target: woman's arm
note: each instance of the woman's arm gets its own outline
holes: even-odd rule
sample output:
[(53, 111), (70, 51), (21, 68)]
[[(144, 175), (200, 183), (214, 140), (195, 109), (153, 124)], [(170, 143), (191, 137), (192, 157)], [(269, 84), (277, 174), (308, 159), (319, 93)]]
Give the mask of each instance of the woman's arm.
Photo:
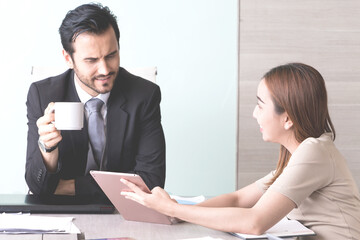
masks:
[[(135, 192), (121, 192), (122, 195), (139, 203), (169, 216), (175, 217), (180, 219), (207, 227), (228, 232), (238, 232), (252, 234), (261, 234), (271, 227), (275, 224), (293, 209), (295, 205), (290, 199), (279, 193), (271, 191), (267, 191), (252, 207), (241, 207), (233, 206), (233, 204), (244, 204), (239, 198), (231, 194), (226, 194), (205, 202), (201, 205), (190, 206), (178, 204), (171, 200), (170, 196), (162, 189), (158, 187), (154, 188), (151, 194), (147, 194), (140, 189), (134, 184), (123, 179), (121, 180)], [(259, 197), (260, 193), (255, 190), (256, 186), (250, 184), (247, 192), (240, 190), (234, 193), (242, 195), (254, 195), (251, 197), (244, 197), (244, 200), (248, 198), (253, 200)], [(245, 204), (251, 205), (252, 200)], [(238, 199), (237, 203), (234, 199)]]
[(216, 197), (211, 198), (199, 204), (197, 204), (198, 206), (209, 207), (237, 207), (248, 208), (253, 207), (263, 194), (261, 190), (257, 187), (255, 183), (253, 183), (237, 191), (231, 193), (220, 195)]

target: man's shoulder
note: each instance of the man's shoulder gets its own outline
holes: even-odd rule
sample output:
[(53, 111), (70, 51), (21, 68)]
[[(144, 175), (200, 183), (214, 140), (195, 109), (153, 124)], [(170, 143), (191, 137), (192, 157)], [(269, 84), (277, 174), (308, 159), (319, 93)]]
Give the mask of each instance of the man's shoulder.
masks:
[(75, 91), (72, 74), (73, 70), (70, 69), (59, 75), (50, 77), (45, 79), (37, 81), (32, 83), (29, 89), (28, 97), (34, 97), (39, 98), (43, 101), (47, 103), (51, 101), (63, 101), (71, 95), (72, 96)]
[(47, 78), (33, 82), (32, 85), (36, 85), (37, 89), (38, 88), (44, 89), (42, 88), (49, 89), (58, 89), (62, 87), (60, 86), (67, 86), (71, 80), (72, 79), (71, 74), (73, 71), (72, 69), (68, 69), (68, 70), (61, 74), (55, 76), (51, 76)]
[(127, 103), (131, 104), (140, 104), (144, 102), (147, 102), (154, 98), (159, 99), (161, 98), (161, 94), (159, 86), (154, 83), (150, 81), (130, 73), (125, 69), (120, 67), (118, 75), (110, 96), (110, 101), (114, 101), (114, 99), (124, 99)]
[(114, 87), (121, 88), (125, 88), (128, 90), (134, 90), (139, 91), (144, 90), (144, 91), (148, 90), (152, 91), (158, 87), (156, 84), (139, 76), (137, 76), (129, 72), (125, 69), (121, 67), (119, 69), (118, 75), (117, 82)]

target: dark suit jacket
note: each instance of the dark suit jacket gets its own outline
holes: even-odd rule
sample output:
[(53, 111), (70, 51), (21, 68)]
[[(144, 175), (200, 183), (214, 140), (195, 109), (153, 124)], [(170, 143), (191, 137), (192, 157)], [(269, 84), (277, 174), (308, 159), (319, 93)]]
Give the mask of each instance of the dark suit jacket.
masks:
[[(160, 105), (161, 95), (159, 87), (153, 83), (131, 74), (124, 69), (120, 67), (119, 72), (107, 103), (107, 139), (106, 143), (107, 163), (106, 169), (110, 171), (137, 173), (142, 177), (150, 189), (156, 186), (164, 187), (165, 177), (165, 142), (161, 122)], [(74, 83), (74, 70), (69, 70), (58, 76), (52, 77), (31, 84), (28, 94), (27, 101), (28, 128), (26, 170), (25, 178), (30, 190), (36, 194), (53, 194), (57, 186), (59, 179), (75, 179), (75, 189), (77, 195), (104, 195), (90, 175), (84, 176), (86, 166), (88, 149), (88, 137), (86, 120), (84, 120), (84, 129), (77, 131), (61, 131), (63, 139), (59, 144), (59, 157), (57, 173), (49, 173), (46, 169), (37, 143), (39, 136), (36, 121), (42, 116), (49, 102), (80, 102)]]

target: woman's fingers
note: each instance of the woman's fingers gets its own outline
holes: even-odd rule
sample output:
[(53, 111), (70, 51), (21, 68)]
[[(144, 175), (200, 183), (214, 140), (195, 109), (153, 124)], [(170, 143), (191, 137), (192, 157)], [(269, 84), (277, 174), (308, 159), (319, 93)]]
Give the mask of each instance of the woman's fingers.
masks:
[(137, 194), (133, 192), (127, 191), (122, 191), (121, 194), (122, 195), (126, 198), (132, 200), (141, 204), (144, 205), (144, 202), (142, 197), (141, 197)]
[[(172, 200), (167, 192), (163, 189), (159, 187), (156, 187), (152, 189), (151, 193), (147, 193), (142, 190), (135, 184), (125, 179), (120, 179), (121, 182), (126, 185), (129, 189), (129, 191), (123, 191), (122, 190), (121, 195), (125, 196), (125, 198), (132, 200), (149, 208), (151, 208), (162, 213), (167, 214), (168, 214), (168, 210), (172, 205), (176, 203), (176, 201)], [(167, 206), (168, 208), (165, 207)]]
[(123, 191), (122, 190), (121, 195), (125, 196), (125, 197), (140, 203), (144, 205), (144, 198), (146, 197), (147, 193), (146, 193), (140, 189), (137, 185), (125, 179), (121, 178), (120, 181), (130, 188), (133, 191)]
[(135, 192), (143, 192), (137, 185), (123, 178), (121, 178), (120, 181), (129, 187), (129, 188)]

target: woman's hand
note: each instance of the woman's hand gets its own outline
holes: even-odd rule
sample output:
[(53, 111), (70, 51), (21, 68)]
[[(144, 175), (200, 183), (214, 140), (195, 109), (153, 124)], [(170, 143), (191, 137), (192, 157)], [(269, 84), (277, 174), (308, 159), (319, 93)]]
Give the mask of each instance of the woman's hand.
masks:
[(172, 199), (170, 197), (168, 193), (163, 189), (159, 187), (156, 187), (151, 190), (151, 193), (147, 193), (142, 190), (135, 184), (125, 179), (121, 179), (121, 182), (128, 186), (132, 191), (121, 191), (121, 195), (125, 196), (125, 198), (130, 199), (143, 205), (149, 208), (151, 208), (168, 216), (172, 216), (173, 209), (177, 203)]

